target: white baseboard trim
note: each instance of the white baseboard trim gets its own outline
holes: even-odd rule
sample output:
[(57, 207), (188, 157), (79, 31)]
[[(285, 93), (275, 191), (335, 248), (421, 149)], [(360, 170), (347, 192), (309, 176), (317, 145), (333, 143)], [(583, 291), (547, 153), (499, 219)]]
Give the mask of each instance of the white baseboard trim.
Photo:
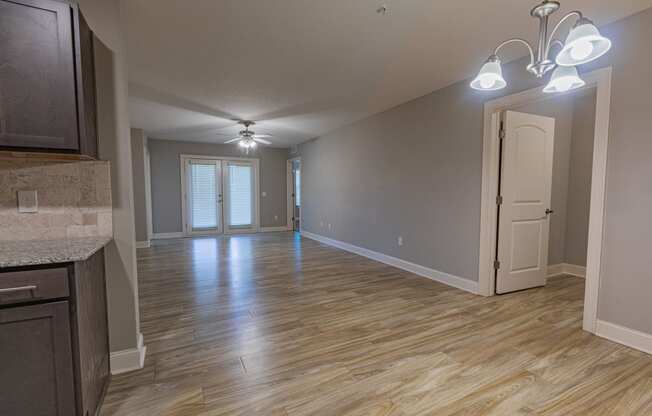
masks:
[(170, 239), (183, 238), (184, 236), (183, 232), (174, 232), (170, 233), (155, 233), (152, 235), (152, 239)]
[(596, 335), (641, 351), (652, 355), (652, 335), (611, 323), (599, 320), (597, 320)]
[(116, 375), (140, 369), (143, 369), (146, 352), (146, 347), (143, 343), (143, 336), (141, 332), (138, 338), (138, 344), (137, 348), (113, 352), (110, 355), (111, 374)]
[(478, 294), (478, 283), (470, 280), (442, 272), (413, 263), (394, 257), (323, 236), (305, 231), (301, 231), (301, 235), (319, 242), (386, 264), (415, 274), (474, 294)]
[(586, 276), (586, 266), (575, 265), (566, 263), (559, 263), (561, 264), (549, 265), (547, 274), (549, 278), (550, 277), (565, 274), (583, 278), (587, 277)]
[(136, 241), (136, 248), (148, 248), (151, 246), (151, 242), (148, 240), (146, 241)]
[(264, 233), (269, 232), (281, 232), (292, 231), (290, 230), (292, 229), (288, 230), (287, 226), (278, 226), (274, 227), (262, 227), (260, 228), (260, 232)]

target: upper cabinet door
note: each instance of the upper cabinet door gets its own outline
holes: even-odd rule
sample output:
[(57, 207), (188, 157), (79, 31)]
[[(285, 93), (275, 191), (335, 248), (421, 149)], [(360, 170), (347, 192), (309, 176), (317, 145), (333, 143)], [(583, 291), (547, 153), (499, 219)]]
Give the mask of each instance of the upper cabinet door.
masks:
[(75, 56), (73, 38), (72, 8), (67, 4), (52, 0), (0, 0), (0, 146), (22, 148), (57, 149), (79, 151), (79, 127), (77, 113), (75, 66)]

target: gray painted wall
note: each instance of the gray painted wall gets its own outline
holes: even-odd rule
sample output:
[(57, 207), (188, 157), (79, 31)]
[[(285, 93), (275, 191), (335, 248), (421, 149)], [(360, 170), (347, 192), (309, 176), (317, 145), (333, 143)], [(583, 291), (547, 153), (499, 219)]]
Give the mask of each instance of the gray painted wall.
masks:
[(587, 253), (590, 206), (590, 192), (592, 177), (592, 168), (595, 125), (596, 93), (594, 89), (587, 94), (583, 94), (577, 97), (574, 106), (568, 192), (565, 247), (565, 263), (580, 265), (586, 265)]
[(146, 167), (145, 160), (147, 144), (147, 137), (145, 133), (142, 129), (135, 129), (131, 128), (131, 142), (132, 156), (134, 204), (136, 241), (141, 242), (149, 241), (147, 226), (147, 213), (146, 190), (145, 171)]
[[(510, 85), (505, 91), (479, 94), (468, 87), (468, 81), (458, 83), (385, 112), (368, 118), (302, 145), (304, 230), (323, 235), (394, 256), (461, 277), (477, 281), (480, 221), (483, 103), (497, 97), (540, 86), (541, 82), (526, 73), (523, 60), (505, 65), (504, 74)], [(652, 35), (652, 8), (603, 28), (603, 32), (614, 41), (614, 48), (591, 68), (613, 65), (612, 99), (603, 261), (598, 317), (602, 320), (652, 334), (652, 308), (648, 297), (652, 291), (652, 222), (648, 219), (652, 206), (652, 188), (647, 180), (652, 174), (652, 140), (649, 133), (652, 126), (652, 84), (648, 82), (652, 69), (652, 49), (648, 47)], [(405, 245), (399, 248), (395, 241), (400, 234), (405, 238)]]
[(139, 333), (138, 284), (136, 262), (134, 212), (129, 113), (128, 109), (127, 57), (124, 43), (120, 0), (79, 0), (80, 6), (90, 26), (101, 41), (95, 43), (95, 58), (96, 62), (99, 151), (100, 158), (111, 162), (112, 199), (113, 205), (113, 229), (114, 241), (106, 247), (107, 298), (110, 342), (110, 351), (119, 351), (137, 348)]
[(287, 221), (286, 164), (289, 157), (288, 149), (260, 147), (253, 153), (246, 155), (235, 145), (227, 145), (184, 142), (180, 141), (158, 140), (150, 138), (147, 143), (150, 155), (153, 233), (173, 233), (182, 231), (181, 196), (180, 161), (180, 155), (184, 154), (195, 155), (260, 158), (260, 191), (266, 193), (265, 197), (260, 196), (261, 227), (270, 227), (285, 226)]

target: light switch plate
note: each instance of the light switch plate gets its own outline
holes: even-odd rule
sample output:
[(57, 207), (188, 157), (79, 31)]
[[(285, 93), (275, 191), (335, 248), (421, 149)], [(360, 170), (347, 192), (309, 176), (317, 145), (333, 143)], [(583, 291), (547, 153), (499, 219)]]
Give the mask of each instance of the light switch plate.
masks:
[(38, 199), (36, 190), (30, 190), (28, 191), (18, 191), (18, 213), (38, 213)]

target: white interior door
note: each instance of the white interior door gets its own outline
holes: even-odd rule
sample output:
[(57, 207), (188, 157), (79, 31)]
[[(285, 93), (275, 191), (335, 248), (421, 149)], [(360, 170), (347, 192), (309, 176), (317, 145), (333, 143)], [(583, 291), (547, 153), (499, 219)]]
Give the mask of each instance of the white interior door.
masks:
[(256, 167), (254, 163), (247, 161), (225, 161), (224, 181), (225, 193), (225, 223), (226, 231), (231, 233), (244, 232), (256, 232), (258, 228), (258, 219), (256, 171)]
[(204, 159), (187, 159), (185, 165), (186, 189), (186, 214), (185, 235), (198, 235), (217, 234), (223, 232), (222, 215), (222, 162), (218, 160)]
[(549, 222), (553, 160), (555, 119), (529, 114), (507, 111), (503, 118), (505, 133), (502, 145), (500, 192), (502, 200), (499, 210), (498, 243), (497, 257), (496, 292), (501, 294), (545, 285), (547, 272), (549, 232)]

